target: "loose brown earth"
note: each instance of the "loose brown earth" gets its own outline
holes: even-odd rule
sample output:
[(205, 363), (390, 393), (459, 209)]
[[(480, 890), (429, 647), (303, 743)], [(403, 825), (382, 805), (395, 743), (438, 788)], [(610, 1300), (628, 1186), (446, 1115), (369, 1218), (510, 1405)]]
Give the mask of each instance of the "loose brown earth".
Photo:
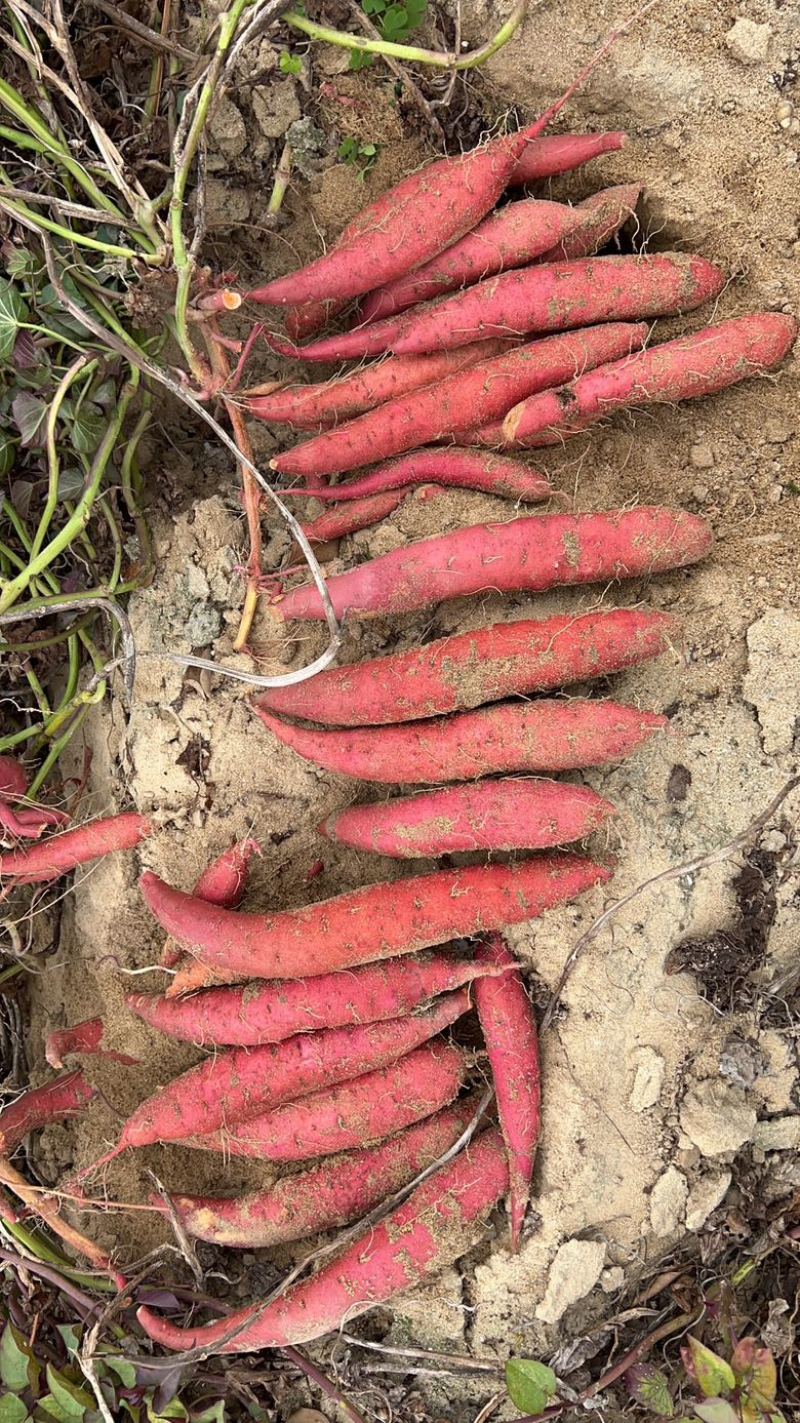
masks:
[[(762, 837), (743, 888), (741, 856), (645, 892), (595, 940), (568, 985), (563, 1012), (544, 1039), (544, 1127), (529, 1234), (518, 1258), (508, 1255), (503, 1219), (471, 1258), (395, 1307), (387, 1338), (464, 1352), (541, 1356), (630, 1305), (637, 1280), (693, 1231), (726, 1230), (741, 1204), (735, 1177), (754, 1162), (767, 1200), (779, 1201), (799, 1184), (789, 1147), (798, 1145), (797, 1051), (790, 1010), (800, 923), (795, 794)], [(582, 509), (662, 502), (705, 513), (718, 542), (705, 565), (648, 582), (539, 597), (476, 598), (419, 616), (354, 626), (345, 637), (346, 661), (501, 619), (640, 602), (676, 612), (682, 632), (669, 656), (609, 681), (608, 692), (670, 715), (671, 732), (621, 767), (574, 776), (619, 805), (619, 820), (592, 848), (620, 860), (614, 885), (509, 936), (542, 1003), (573, 943), (606, 904), (657, 872), (723, 845), (752, 820), (796, 768), (800, 678), (797, 543), (800, 366), (796, 355), (782, 372), (704, 402), (624, 417), (538, 462)], [(233, 475), (219, 450), (186, 443), (174, 425), (152, 464), (158, 534), (159, 578), (131, 609), (141, 660), (134, 708), (99, 714), (91, 726), (93, 811), (125, 802), (155, 814), (162, 827), (140, 859), (184, 889), (232, 838), (252, 833), (263, 843), (248, 907), (293, 905), (420, 868), (334, 847), (315, 830), (326, 814), (384, 793), (316, 771), (265, 733), (235, 685), (169, 666), (162, 654), (200, 650), (228, 661), (242, 589), (236, 570), (245, 536)], [(758, 308), (800, 311), (799, 123), (793, 118), (790, 56), (796, 15), (779, 0), (753, 0), (740, 8), (667, 0), (626, 36), (569, 112), (569, 128), (625, 127), (630, 146), (549, 188), (555, 198), (578, 199), (608, 183), (644, 181), (641, 223), (653, 247), (704, 251), (732, 274), (716, 313), (725, 317)], [(126, 1013), (123, 992), (163, 985), (163, 975), (125, 977), (158, 961), (161, 940), (139, 900), (133, 855), (87, 872), (64, 907), (59, 950), (34, 986), (33, 1060), (46, 1031), (102, 1011), (115, 1047), (143, 1058), (139, 1069), (89, 1068), (107, 1097), (81, 1123), (45, 1133), (38, 1166), (52, 1182), (107, 1147), (123, 1114), (198, 1055), (160, 1040)], [(418, 122), (400, 118), (391, 85), (377, 69), (358, 76), (337, 74), (338, 55), (320, 50), (311, 82), (321, 124), (380, 144), (379, 159), (364, 184), (343, 164), (293, 184), (287, 225), (278, 233), (254, 231), (265, 193), (249, 184), (239, 157), (235, 182), (215, 179), (212, 248), (227, 267), (235, 246), (248, 273), (279, 271), (320, 250), (363, 200), (430, 154)], [(512, 105), (530, 117), (563, 88), (629, 4), (564, 0), (532, 13), (520, 35), (488, 65), (480, 101), (493, 117)], [(110, 1200), (143, 1203), (151, 1188), (150, 1170), (173, 1189), (230, 1191), (268, 1179), (268, 1170), (161, 1148), (123, 1159), (102, 1180)], [(339, 544), (334, 570), (421, 536), (511, 514), (503, 501), (453, 491), (428, 504), (411, 495), (385, 523)], [(129, 1262), (170, 1236), (159, 1217), (141, 1212), (83, 1215), (82, 1225)], [(254, 642), (259, 670), (275, 673), (310, 659), (323, 648), (322, 632), (305, 628), (290, 642), (265, 610)], [(258, 1294), (286, 1262), (286, 1254), (223, 1258), (235, 1296)], [(492, 1386), (429, 1380), (432, 1416), (471, 1417)], [(307, 98), (268, 66), (258, 92), (293, 121)], [(464, 7), (465, 35), (477, 43), (499, 23), (494, 4)], [(270, 514), (264, 567), (271, 569), (290, 552), (288, 539)], [(278, 447), (278, 429), (255, 433), (262, 460)], [(715, 313), (702, 312), (663, 331), (694, 330)], [(252, 94), (232, 95), (250, 126)]]

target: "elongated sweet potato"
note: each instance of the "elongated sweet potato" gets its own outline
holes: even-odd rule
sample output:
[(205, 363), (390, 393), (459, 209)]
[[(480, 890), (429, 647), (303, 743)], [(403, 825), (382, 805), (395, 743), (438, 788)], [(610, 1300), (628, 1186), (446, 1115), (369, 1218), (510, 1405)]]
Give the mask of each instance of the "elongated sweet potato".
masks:
[(473, 780), (496, 772), (537, 772), (572, 770), (622, 759), (642, 746), (655, 732), (668, 726), (666, 717), (609, 701), (576, 698), (503, 704), (405, 725), (336, 730), (312, 729), (285, 722), (258, 706), (255, 710), (267, 728), (298, 755), (330, 771), (364, 781), (391, 784), (423, 784)]
[(609, 816), (615, 814), (615, 807), (589, 789), (546, 780), (502, 778), (395, 799), (382, 803), (353, 806), (327, 818), (320, 828), (324, 834), (349, 846), (398, 858), (425, 858), (460, 852), (550, 848), (584, 838), (595, 832)]
[(28, 1090), (0, 1112), (0, 1156), (10, 1156), (30, 1132), (38, 1130), (52, 1122), (80, 1115), (95, 1095), (95, 1090), (79, 1069), (59, 1077), (42, 1087)]
[(309, 361), (338, 361), (391, 352), (395, 355), (444, 351), (485, 339), (560, 331), (610, 321), (630, 321), (691, 311), (718, 295), (724, 284), (724, 272), (702, 257), (679, 253), (662, 253), (644, 256), (611, 256), (535, 265), (501, 274), (416, 309), (300, 347), (278, 341), (270, 342), (280, 354)]
[(265, 691), (257, 698), (257, 707), (332, 725), (349, 726), (382, 725), (431, 717), (520, 694), (541, 691), (617, 671), (658, 655), (666, 649), (675, 625), (667, 615), (649, 610), (618, 609), (590, 614), (503, 623), (434, 641), (420, 648), (323, 672), (311, 682)]
[(509, 1157), (511, 1236), (513, 1250), (519, 1249), (522, 1226), (529, 1201), (535, 1154), (541, 1123), (541, 1087), (537, 1030), (533, 1010), (515, 960), (501, 936), (496, 935), (477, 951), (480, 959), (508, 971), (476, 988), (476, 1005), (489, 1056), (502, 1131)]
[(647, 336), (647, 324), (619, 322), (560, 334), (507, 351), (443, 379), (436, 385), (401, 396), (341, 426), (318, 435), (272, 460), (271, 465), (285, 475), (309, 477), (339, 473), (451, 436), (476, 423), (482, 425), (504, 414), (515, 401), (514, 392), (540, 391), (593, 366), (641, 347)]
[(612, 872), (586, 858), (554, 854), (511, 865), (476, 866), (411, 877), (391, 884), (370, 885), (309, 906), (268, 915), (240, 914), (210, 906), (177, 891), (149, 872), (140, 880), (143, 895), (154, 916), (207, 966), (239, 977), (294, 978), (311, 977), (402, 954), (411, 953), (458, 938), (535, 918), (546, 909), (574, 898), (596, 883), (606, 882)]
[[(141, 1104), (126, 1122), (116, 1147), (104, 1160), (111, 1160), (126, 1149), (194, 1137), (214, 1131), (226, 1123), (237, 1123), (332, 1084), (353, 1078), (371, 1069), (385, 1066), (442, 1031), (470, 1008), (468, 991), (460, 989), (437, 1000), (430, 1008), (416, 1015), (374, 1024), (327, 1029), (259, 1047), (235, 1049), (215, 1055), (186, 1072)], [(216, 914), (229, 914), (233, 911), (214, 909)]]
[(551, 263), (567, 260), (574, 260), (591, 256), (602, 249), (634, 213), (642, 191), (642, 184), (632, 184), (613, 187), (592, 195), (576, 206), (575, 211), (581, 215), (582, 221), (571, 233), (538, 259), (542, 263)]
[(422, 266), (367, 296), (361, 304), (360, 319), (362, 323), (376, 321), (403, 311), (412, 306), (463, 288), (503, 271), (524, 266), (555, 246), (581, 225), (581, 216), (565, 204), (529, 199), (510, 203), (491, 214), (460, 240)]
[(204, 1046), (251, 1046), (280, 1041), (301, 1032), (371, 1022), (404, 1016), (438, 995), (470, 983), (479, 971), (473, 961), (440, 954), (430, 954), (401, 960), (387, 960), (342, 973), (323, 974), (315, 978), (290, 981), (252, 982), (241, 988), (222, 988), (183, 1000), (143, 994), (129, 995), (126, 1001), (131, 1010), (152, 1027), (176, 1039)]
[(242, 1122), (201, 1137), (189, 1138), (187, 1146), (236, 1158), (292, 1162), (324, 1157), (379, 1141), (443, 1108), (456, 1097), (464, 1082), (466, 1063), (463, 1051), (439, 1038), (406, 1054), (386, 1068), (378, 1069), (314, 1092)]
[(96, 820), (51, 837), (24, 850), (10, 852), (0, 855), (0, 881), (7, 878), (10, 887), (54, 880), (80, 865), (110, 853), (134, 848), (153, 831), (152, 824), (144, 817), (135, 813), (124, 813), (109, 818)]
[(45, 1058), (49, 1065), (57, 1069), (62, 1069), (64, 1057), (72, 1056), (99, 1056), (126, 1066), (136, 1065), (139, 1060), (103, 1046), (105, 1035), (105, 1024), (100, 1016), (76, 1024), (68, 1028), (51, 1032), (45, 1040)]
[(300, 341), (316, 334), (334, 321), (350, 304), (349, 299), (335, 301), (316, 301), (293, 307), (287, 310), (285, 324), (287, 333), (292, 341)]
[(295, 494), (310, 493), (321, 500), (348, 501), (430, 481), (440, 486), (471, 489), (525, 502), (540, 502), (549, 498), (553, 491), (546, 477), (523, 463), (500, 455), (493, 455), (480, 450), (452, 446), (416, 450), (373, 470), (353, 481), (328, 488), (283, 491), (283, 497)]
[(468, 1124), (475, 1107), (473, 1103), (452, 1107), (405, 1130), (375, 1146), (321, 1164), (305, 1172), (279, 1180), (267, 1189), (231, 1199), (173, 1195), (170, 1203), (189, 1235), (230, 1248), (265, 1248), (300, 1239), (344, 1225), (367, 1214), (383, 1200), (410, 1183), (422, 1171), (438, 1160), (457, 1140)]
[(798, 324), (793, 316), (769, 312), (735, 318), (678, 340), (668, 342), (577, 378), (571, 385), (527, 399), (509, 412), (502, 425), (503, 442), (510, 447), (525, 446), (538, 440), (546, 433), (560, 436), (578, 433), (618, 408), (662, 402), (673, 402), (709, 395), (747, 378), (769, 371), (782, 362), (797, 338)]
[[(696, 562), (708, 554), (714, 537), (707, 519), (682, 511), (655, 506), (606, 513), (541, 515), (498, 524), (472, 526), (404, 547), (328, 580), (328, 592), (337, 615), (384, 614), (414, 611), (449, 599), (489, 591), (540, 591), (555, 587), (652, 575)], [(312, 583), (289, 592), (278, 606), (284, 618), (325, 618), (320, 596)]]
[(271, 1304), (253, 1304), (210, 1325), (179, 1329), (145, 1306), (136, 1313), (142, 1327), (154, 1342), (174, 1350), (201, 1348), (219, 1355), (301, 1343), (330, 1332), (364, 1311), (426, 1280), (460, 1256), (479, 1239), (487, 1214), (509, 1186), (504, 1142), (499, 1131), (490, 1130), (478, 1137), (468, 1148), (412, 1192), (406, 1202), (356, 1240), (308, 1281), (298, 1285)]
[(287, 424), (298, 429), (322, 428), (341, 422), (394, 398), (439, 382), (449, 375), (507, 349), (510, 341), (498, 340), (492, 343), (483, 342), (430, 356), (390, 357), (331, 381), (304, 385), (290, 385), (268, 394), (246, 393), (246, 413), (264, 421)]
[(627, 141), (627, 136), (623, 131), (601, 133), (565, 134), (539, 137), (528, 143), (513, 169), (508, 186), (520, 186), (571, 171), (604, 154), (622, 149)]
[[(58, 810), (25, 801), (28, 785), (28, 777), (25, 768), (16, 758), (6, 755), (0, 755), (0, 836), (4, 830), (11, 836), (19, 838), (39, 839), (48, 828), (62, 827), (69, 823), (69, 816)], [(480, 351), (483, 343), (479, 343), (476, 349)]]
[[(398, 508), (406, 496), (407, 491), (401, 489), (370, 495), (346, 504), (339, 508), (325, 510), (320, 516), (300, 526), (311, 543), (324, 543), (336, 540), (378, 523)], [(427, 486), (428, 498), (439, 492), (435, 486)]]

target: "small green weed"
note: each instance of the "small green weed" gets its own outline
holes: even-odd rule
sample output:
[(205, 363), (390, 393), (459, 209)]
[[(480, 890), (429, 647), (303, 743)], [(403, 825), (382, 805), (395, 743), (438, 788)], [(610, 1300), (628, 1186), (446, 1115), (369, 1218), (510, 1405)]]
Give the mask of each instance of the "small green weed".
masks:
[[(402, 3), (396, 3), (396, 0), (361, 0), (364, 12), (374, 23), (382, 40), (394, 43), (402, 43), (420, 26), (427, 12), (427, 0), (406, 0)], [(350, 56), (350, 70), (358, 70), (366, 67), (373, 62), (374, 55), (353, 50)]]

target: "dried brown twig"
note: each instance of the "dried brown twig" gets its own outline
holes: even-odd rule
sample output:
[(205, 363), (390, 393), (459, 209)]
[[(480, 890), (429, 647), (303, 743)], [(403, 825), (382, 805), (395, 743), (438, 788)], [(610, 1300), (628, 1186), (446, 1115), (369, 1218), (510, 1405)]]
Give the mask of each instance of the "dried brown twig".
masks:
[(662, 871), (639, 884), (626, 895), (609, 906), (578, 939), (569, 954), (541, 1021), (542, 1030), (548, 1028), (559, 1005), (564, 988), (578, 961), (588, 946), (622, 909), (647, 890), (657, 885), (676, 880), (729, 859), (758, 835), (786, 799), (800, 784), (800, 774), (789, 779), (760, 814), (742, 831), (718, 849)]

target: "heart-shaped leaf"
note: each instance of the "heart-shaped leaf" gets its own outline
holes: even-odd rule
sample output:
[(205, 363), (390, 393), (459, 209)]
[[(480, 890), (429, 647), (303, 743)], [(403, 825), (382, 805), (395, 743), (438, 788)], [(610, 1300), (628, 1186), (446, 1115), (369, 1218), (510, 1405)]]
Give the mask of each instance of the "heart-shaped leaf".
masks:
[(642, 1363), (629, 1368), (625, 1375), (625, 1381), (633, 1399), (659, 1417), (672, 1418), (674, 1414), (674, 1405), (670, 1392), (666, 1375), (653, 1364)]
[(553, 1370), (538, 1361), (522, 1359), (510, 1359), (506, 1365), (506, 1383), (511, 1400), (524, 1414), (539, 1414), (545, 1409), (556, 1392), (557, 1380)]
[(0, 277), (0, 360), (8, 360), (12, 355), (17, 338), (20, 323), (28, 320), (29, 315), (27, 306), (19, 290), (13, 282)]
[(12, 413), (24, 447), (42, 443), (41, 435), (42, 428), (47, 412), (47, 405), (42, 399), (25, 391), (20, 391), (12, 400)]
[(38, 1384), (40, 1370), (30, 1346), (22, 1333), (13, 1324), (7, 1323), (0, 1337), (0, 1381), (11, 1393), (18, 1394), (29, 1388), (35, 1389)]
[(14, 466), (16, 454), (17, 443), (7, 432), (0, 430), (0, 476), (4, 476), (10, 473)]
[(777, 1390), (777, 1370), (775, 1360), (770, 1350), (759, 1345), (757, 1340), (751, 1337), (747, 1337), (740, 1340), (731, 1358), (731, 1366), (737, 1381), (746, 1396), (747, 1402), (756, 1409), (767, 1411), (774, 1402)]
[(705, 1423), (740, 1423), (739, 1416), (731, 1404), (726, 1399), (717, 1398), (706, 1400), (695, 1405), (695, 1414)]
[(26, 1423), (31, 1418), (27, 1407), (22, 1399), (10, 1393), (0, 1397), (0, 1423)]
[(95, 1409), (95, 1400), (93, 1396), (72, 1382), (61, 1372), (48, 1365), (46, 1375), (51, 1397), (59, 1409), (59, 1416), (66, 1423), (82, 1423), (86, 1411)]

